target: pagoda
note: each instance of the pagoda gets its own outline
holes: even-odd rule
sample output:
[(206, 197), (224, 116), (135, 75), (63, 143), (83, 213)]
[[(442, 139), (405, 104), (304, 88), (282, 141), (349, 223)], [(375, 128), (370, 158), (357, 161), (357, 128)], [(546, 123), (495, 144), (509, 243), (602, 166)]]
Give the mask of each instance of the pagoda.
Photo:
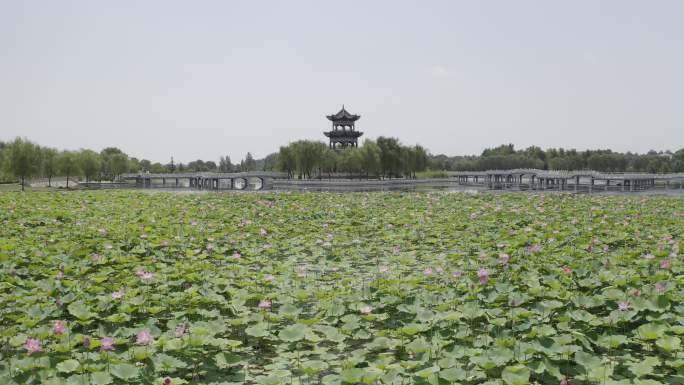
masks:
[(351, 147), (358, 147), (358, 138), (363, 135), (363, 132), (356, 131), (355, 127), (355, 123), (360, 117), (360, 115), (355, 115), (348, 112), (343, 105), (341, 110), (337, 114), (325, 116), (332, 122), (332, 131), (324, 132), (325, 136), (329, 138), (330, 148), (335, 149)]

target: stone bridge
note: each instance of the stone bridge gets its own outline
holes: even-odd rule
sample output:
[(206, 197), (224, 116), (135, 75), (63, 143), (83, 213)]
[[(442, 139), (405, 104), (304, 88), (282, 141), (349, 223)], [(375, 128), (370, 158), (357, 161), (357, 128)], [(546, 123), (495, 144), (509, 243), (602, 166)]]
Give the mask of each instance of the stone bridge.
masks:
[(684, 189), (684, 173), (671, 174), (621, 173), (605, 173), (587, 170), (579, 171), (556, 171), (532, 169), (514, 169), (508, 170), (470, 171), (447, 172), (448, 178), (430, 181), (409, 179), (388, 180), (358, 180), (346, 181), (313, 179), (305, 180), (296, 180), (288, 179), (288, 174), (279, 172), (204, 173), (141, 173), (125, 174), (120, 177), (116, 187), (158, 188), (210, 190), (292, 190), (308, 190), (337, 191), (342, 187), (349, 192), (359, 187), (368, 190), (401, 187), (421, 186), (436, 183), (441, 186), (462, 185), (478, 186), (485, 189), (500, 190), (548, 190), (582, 192), (618, 191), (625, 192), (662, 188), (667, 189)]
[(176, 189), (189, 188), (201, 190), (263, 190), (270, 189), (274, 179), (278, 179), (287, 178), (287, 174), (278, 172), (256, 172), (228, 173), (213, 173), (209, 172), (197, 173), (162, 173), (158, 174), (148, 173), (142, 173), (124, 174), (118, 179), (131, 187), (144, 188), (167, 188)]
[(528, 189), (537, 190), (584, 191), (588, 192), (597, 191), (632, 191), (652, 189), (657, 187), (670, 188), (684, 188), (684, 173), (666, 174), (631, 173), (606, 173), (588, 170), (570, 171), (557, 171), (533, 169), (514, 169), (510, 170), (492, 170), (476, 172), (468, 171), (447, 172), (448, 178), (454, 178), (461, 184), (481, 185), (491, 189)]

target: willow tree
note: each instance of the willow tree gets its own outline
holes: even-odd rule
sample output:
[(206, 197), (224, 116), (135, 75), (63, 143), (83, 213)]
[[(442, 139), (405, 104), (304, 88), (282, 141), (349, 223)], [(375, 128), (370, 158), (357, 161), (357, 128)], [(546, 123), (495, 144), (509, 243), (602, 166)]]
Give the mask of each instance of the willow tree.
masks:
[(380, 149), (375, 141), (370, 140), (366, 140), (363, 145), (360, 149), (361, 153), (361, 167), (367, 178), (371, 175), (379, 175), (381, 167), (380, 153)]
[(296, 161), (292, 144), (287, 146), (281, 146), (278, 153), (277, 162), (277, 166), (280, 171), (287, 172), (288, 178), (292, 178), (294, 175), (294, 171), (296, 167)]
[(25, 139), (20, 138), (16, 138), (5, 152), (6, 157), (5, 161), (8, 171), (15, 177), (20, 178), (21, 182), (22, 192), (25, 188), (25, 179), (39, 174), (41, 163), (41, 155), (39, 146)]
[(99, 154), (91, 150), (81, 150), (78, 156), (78, 161), (80, 168), (84, 175), (87, 183), (92, 180), (99, 174), (101, 160)]
[(42, 148), (42, 157), (43, 175), (48, 178), (48, 187), (51, 187), (51, 181), (52, 177), (56, 175), (58, 171), (57, 159), (58, 157), (58, 150), (51, 148)]
[(310, 179), (313, 171), (320, 168), (321, 160), (323, 154), (327, 147), (324, 143), (307, 140), (301, 140), (290, 144), (293, 148), (296, 162), (296, 167), (300, 178), (305, 177)]
[(57, 158), (57, 167), (60, 174), (66, 176), (66, 188), (69, 189), (69, 180), (70, 176), (75, 175), (79, 172), (79, 166), (76, 154), (70, 151), (62, 151)]
[(385, 137), (380, 137), (375, 141), (380, 150), (380, 160), (381, 172), (383, 177), (389, 176), (390, 178), (393, 176), (400, 176), (403, 169), (403, 156), (402, 152), (403, 148), (398, 139)]

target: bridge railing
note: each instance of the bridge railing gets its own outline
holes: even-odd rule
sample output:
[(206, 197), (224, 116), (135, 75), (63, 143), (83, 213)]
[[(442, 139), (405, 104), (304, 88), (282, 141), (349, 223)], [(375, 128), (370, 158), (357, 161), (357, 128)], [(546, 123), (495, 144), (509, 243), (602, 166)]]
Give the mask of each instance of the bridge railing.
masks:
[(132, 179), (141, 178), (145, 179), (156, 178), (167, 178), (171, 179), (176, 178), (237, 178), (260, 177), (281, 178), (287, 178), (287, 173), (281, 172), (259, 171), (249, 171), (251, 172), (227, 173), (203, 172), (173, 173), (129, 173), (121, 175), (121, 179)]
[(529, 169), (511, 169), (509, 170), (464, 171), (451, 171), (447, 172), (448, 177), (459, 176), (476, 176), (505, 175), (532, 176), (544, 178), (551, 178), (566, 179), (578, 177), (592, 177), (596, 179), (601, 179), (622, 180), (631, 179), (635, 180), (642, 179), (654, 179), (663, 180), (680, 179), (684, 178), (684, 173), (672, 173), (666, 174), (644, 173), (614, 172), (602, 172), (591, 170), (551, 170)]

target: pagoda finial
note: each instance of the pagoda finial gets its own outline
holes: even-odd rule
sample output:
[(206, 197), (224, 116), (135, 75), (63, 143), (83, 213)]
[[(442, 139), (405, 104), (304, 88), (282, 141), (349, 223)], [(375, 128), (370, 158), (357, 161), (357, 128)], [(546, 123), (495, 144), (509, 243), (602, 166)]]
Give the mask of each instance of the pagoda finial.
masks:
[(345, 110), (345, 106), (343, 103), (342, 110)]

